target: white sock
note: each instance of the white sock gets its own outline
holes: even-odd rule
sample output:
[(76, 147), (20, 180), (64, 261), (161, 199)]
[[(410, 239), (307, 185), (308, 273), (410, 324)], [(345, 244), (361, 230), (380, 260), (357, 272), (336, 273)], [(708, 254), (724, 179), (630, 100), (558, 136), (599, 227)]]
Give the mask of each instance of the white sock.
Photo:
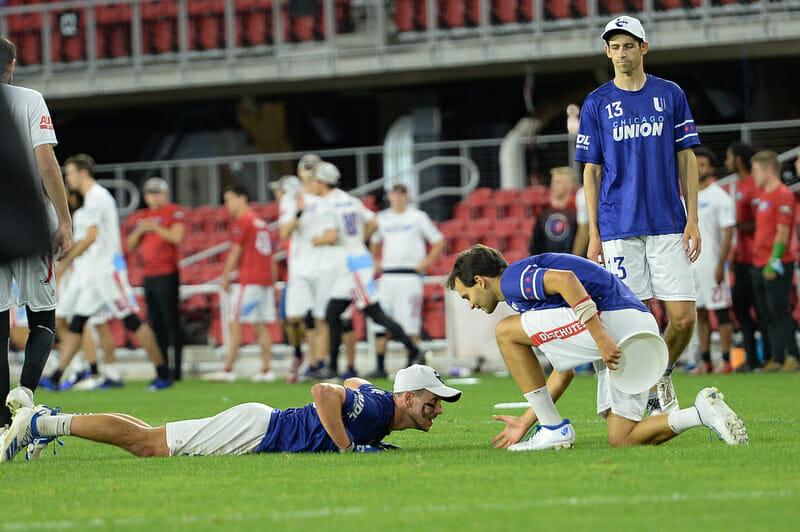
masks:
[(698, 427), (702, 425), (697, 409), (693, 405), (692, 407), (684, 409), (668, 414), (667, 421), (672, 431), (679, 434), (691, 428)]
[(541, 388), (524, 394), (529, 403), (536, 414), (541, 425), (557, 425), (561, 423), (563, 419), (558, 412), (549, 394), (547, 387), (545, 386)]
[(71, 434), (71, 425), (74, 414), (60, 414), (53, 416), (48, 416), (46, 415), (38, 417), (36, 421), (36, 428), (41, 436), (52, 437), (67, 436)]

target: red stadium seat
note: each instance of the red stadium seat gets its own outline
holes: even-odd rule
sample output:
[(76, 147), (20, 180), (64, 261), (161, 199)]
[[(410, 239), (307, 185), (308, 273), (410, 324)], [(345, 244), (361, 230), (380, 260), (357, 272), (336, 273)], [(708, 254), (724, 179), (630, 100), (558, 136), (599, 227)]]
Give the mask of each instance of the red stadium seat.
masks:
[(474, 26), (478, 26), (481, 24), (480, 1), (478, 0), (466, 0), (465, 5), (465, 9), (466, 21), (467, 25)]
[(516, 22), (517, 18), (517, 0), (491, 0), (491, 10), (494, 21), (500, 24), (506, 24)]
[(529, 22), (535, 20), (534, 5), (534, 0), (519, 0), (519, 15), (521, 21)]
[(189, 49), (202, 49), (207, 50), (220, 48), (223, 44), (224, 28), (223, 22), (224, 18), (225, 4), (224, 0), (195, 0), (188, 3), (189, 26), (188, 41)]
[(529, 255), (527, 250), (507, 250), (504, 255), (509, 264), (513, 263), (528, 257)]
[(465, 230), (466, 233), (479, 239), (491, 231), (493, 225), (492, 221), (485, 219), (477, 219), (471, 221), (467, 226)]
[(521, 198), (517, 198), (515, 202), (511, 204), (507, 207), (506, 218), (513, 219), (524, 218), (526, 214), (526, 205), (523, 203)]
[[(545, 14), (546, 18), (555, 19), (571, 18), (573, 15), (571, 5), (572, 2), (561, 0), (546, 0), (545, 7)], [(573, 3), (578, 3), (577, 1)]]
[(81, 8), (51, 12), (51, 57), (54, 62), (72, 62), (86, 59), (86, 36), (85, 31), (86, 9)]
[(144, 53), (152, 53), (161, 54), (175, 51), (178, 47), (177, 34), (177, 3), (172, 0), (155, 0), (142, 2), (141, 7), (143, 37), (142, 41)]
[(463, 27), (466, 22), (466, 6), (464, 0), (442, 0), (441, 13), (441, 25), (446, 28), (450, 28)]
[(512, 251), (520, 251), (527, 254), (530, 240), (530, 235), (527, 231), (517, 230), (508, 237), (507, 244), (507, 250)]
[(507, 237), (511, 236), (514, 232), (520, 229), (519, 224), (517, 219), (505, 218), (507, 219), (498, 220), (495, 224), (493, 230), (499, 235), (503, 237)]
[(507, 246), (507, 238), (495, 232), (489, 232), (480, 238), (480, 243), (498, 250), (501, 252), (504, 252)]
[[(41, 34), (42, 18), (40, 13), (27, 13), (26, 14), (10, 15), (7, 18), (8, 30), (10, 38), (15, 44), (17, 48), (17, 60), (20, 65), (24, 66), (41, 63), (42, 59)], [(19, 6), (42, 3), (42, 0), (9, 0), (8, 6)]]
[(395, 0), (395, 11), (393, 20), (399, 32), (406, 32), (414, 30), (414, 0)]
[(246, 45), (253, 46), (266, 44), (271, 36), (272, 27), (267, 23), (271, 18), (272, 3), (271, 0), (266, 1), (262, 0), (236, 0), (235, 5), (235, 13), (237, 29), (237, 46)]
[(473, 204), (482, 204), (491, 199), (493, 195), (493, 190), (488, 187), (478, 187), (468, 195), (465, 202)]
[(130, 54), (131, 9), (129, 4), (108, 4), (95, 6), (96, 36), (97, 45), (96, 54), (97, 58), (112, 57), (122, 57)]
[(434, 16), (437, 21), (439, 17), (439, 9), (438, 0), (415, 0), (415, 25), (417, 29), (422, 30), (427, 29), (428, 25), (428, 14), (427, 1), (433, 2)]
[(472, 207), (463, 202), (458, 202), (454, 207), (454, 218), (458, 219), (467, 220), (472, 219)]

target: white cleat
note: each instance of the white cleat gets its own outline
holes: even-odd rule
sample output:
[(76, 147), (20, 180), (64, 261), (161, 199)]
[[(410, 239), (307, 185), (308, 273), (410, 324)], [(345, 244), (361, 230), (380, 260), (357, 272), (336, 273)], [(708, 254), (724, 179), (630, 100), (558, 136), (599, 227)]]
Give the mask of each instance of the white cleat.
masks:
[(235, 373), (222, 370), (203, 375), (202, 379), (208, 382), (234, 382), (236, 379)]
[(4, 434), (0, 443), (0, 462), (11, 462), (18, 453), (32, 443), (38, 436), (38, 432), (34, 432), (32, 425), (32, 421), (37, 414), (33, 408), (23, 407), (17, 410), (12, 423), (8, 431)]
[(718, 437), (730, 445), (748, 444), (749, 440), (746, 428), (742, 420), (724, 401), (724, 397), (715, 386), (701, 390), (698, 394), (694, 405), (704, 426), (708, 427), (716, 433)]
[(508, 451), (528, 451), (572, 448), (576, 440), (575, 431), (568, 418), (558, 425), (546, 426), (548, 425), (538, 425), (533, 433), (527, 438), (509, 447)]
[(679, 411), (680, 407), (676, 396), (671, 378), (671, 376), (662, 376), (656, 385), (656, 388), (658, 399), (660, 406), (660, 414), (668, 414)]
[(275, 382), (277, 377), (273, 370), (269, 370), (263, 373), (263, 371), (255, 375), (251, 379), (251, 381), (256, 383)]
[(29, 388), (22, 386), (17, 386), (9, 392), (6, 401), (6, 405), (9, 409), (11, 411), (12, 417), (18, 409), (23, 407), (32, 408), (34, 407), (33, 397), (33, 393)]

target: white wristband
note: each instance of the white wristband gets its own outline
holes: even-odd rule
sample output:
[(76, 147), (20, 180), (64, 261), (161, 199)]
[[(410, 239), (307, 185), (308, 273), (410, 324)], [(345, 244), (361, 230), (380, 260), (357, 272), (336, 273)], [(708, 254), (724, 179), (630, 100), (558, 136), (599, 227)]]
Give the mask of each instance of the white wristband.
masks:
[(595, 316), (598, 312), (597, 306), (590, 296), (588, 296), (577, 303), (573, 308), (573, 310), (579, 321), (584, 324)]

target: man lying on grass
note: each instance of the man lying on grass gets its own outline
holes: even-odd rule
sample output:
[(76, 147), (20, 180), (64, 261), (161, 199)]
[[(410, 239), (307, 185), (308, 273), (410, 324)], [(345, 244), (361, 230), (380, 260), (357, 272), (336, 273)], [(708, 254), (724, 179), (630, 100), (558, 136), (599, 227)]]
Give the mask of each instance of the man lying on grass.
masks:
[(364, 379), (350, 378), (342, 385), (318, 383), (311, 390), (314, 402), (303, 407), (280, 410), (258, 403), (240, 404), (210, 418), (172, 422), (155, 428), (140, 420), (126, 414), (64, 414), (44, 406), (16, 410), (11, 428), (0, 439), (0, 461), (9, 462), (22, 449), (39, 440), (49, 440), (68, 435), (117, 446), (139, 457), (162, 456), (247, 454), (266, 452), (373, 452), (393, 447), (380, 441), (392, 431), (412, 428), (425, 431), (430, 429), (436, 417), (442, 413), (441, 401), (456, 402), (462, 392), (444, 385), (437, 371), (427, 366), (414, 365), (397, 372), (392, 393), (378, 388)]
[[(519, 314), (506, 317), (496, 325), (496, 338), (507, 367), (532, 408), (521, 418), (497, 417), (508, 425), (493, 441), (513, 451), (571, 448), (576, 440), (574, 429), (568, 419), (563, 419), (554, 404), (571, 380), (573, 367), (592, 362), (598, 375), (597, 413), (606, 419), (608, 440), (612, 446), (660, 444), (691, 428), (708, 426), (730, 445), (748, 443), (747, 431), (742, 421), (726, 403), (716, 388), (710, 387), (699, 391), (693, 408), (679, 409), (668, 414), (644, 416), (649, 393), (629, 394), (616, 390), (608, 373), (617, 369), (622, 352), (616, 343), (629, 334), (642, 331), (657, 335), (659, 331), (653, 315), (617, 276), (595, 263), (576, 256), (557, 253), (540, 254), (509, 264), (497, 250), (483, 245), (476, 245), (459, 254), (446, 282), (447, 288), (456, 291), (473, 309), (480, 308), (490, 315), (503, 300)], [(537, 345), (555, 369), (548, 384), (536, 356), (530, 348)], [(540, 424), (528, 438), (519, 440), (538, 418)]]

